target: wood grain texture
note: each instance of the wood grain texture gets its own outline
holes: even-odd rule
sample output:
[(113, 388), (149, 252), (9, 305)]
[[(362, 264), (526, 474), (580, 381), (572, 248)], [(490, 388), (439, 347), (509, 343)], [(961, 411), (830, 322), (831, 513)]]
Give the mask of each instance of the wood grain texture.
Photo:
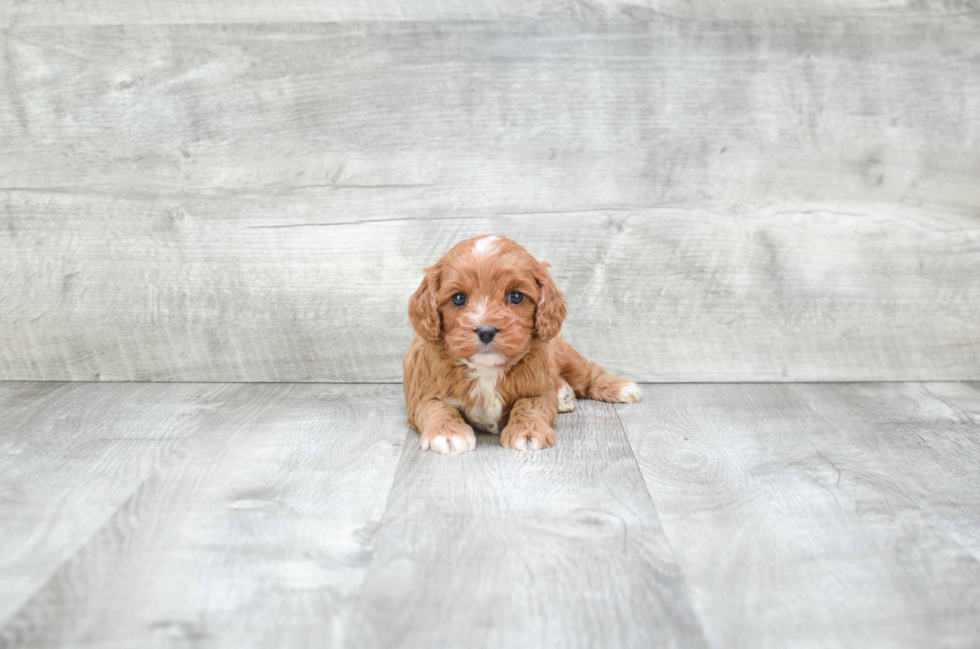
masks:
[(557, 420), (557, 448), (529, 455), (503, 450), (495, 437), (481, 435), (475, 453), (446, 457), (420, 453), (417, 434), (407, 429), (401, 391), (397, 386), (0, 383), (0, 647), (300, 647), (541, 646), (814, 647), (975, 647), (980, 639), (980, 383), (895, 384), (645, 385), (644, 401), (624, 407), (585, 401)]
[(407, 428), (400, 389), (390, 386), (245, 385), (180, 448), (182, 460), (146, 481), (93, 538), (0, 630), (0, 647), (94, 646), (186, 646), (207, 641), (208, 646), (235, 647), (339, 646), (343, 639), (345, 615), (362, 580)]
[(211, 413), (237, 388), (225, 385), (75, 384), (41, 383), (15, 384), (0, 383), (0, 548), (0, 625), (22, 606), (102, 525)]
[[(407, 319), (407, 299), (421, 278), (421, 271), (459, 239), (492, 231), (522, 241), (535, 256), (553, 263), (553, 274), (571, 305), (563, 331), (573, 346), (615, 373), (646, 381), (808, 380), (969, 378), (980, 375), (980, 283), (980, 244), (971, 217), (888, 209), (853, 212), (767, 208), (748, 213), (677, 209), (412, 220), (350, 223), (296, 219), (295, 227), (272, 227), (283, 218), (243, 209), (230, 219), (206, 210), (184, 212), (174, 221), (166, 210), (141, 210), (139, 203), (44, 199), (45, 216), (9, 210), (17, 234), (6, 271), (6, 326), (0, 330), (0, 372), (4, 377), (36, 376), (46, 379), (312, 381), (401, 381), (401, 358), (414, 335)], [(98, 228), (109, 213), (112, 230)], [(104, 256), (107, 235), (114, 252)]]
[[(949, 454), (953, 441), (977, 436), (977, 422), (967, 425), (919, 386), (879, 385), (858, 386), (714, 385), (648, 386), (643, 404), (620, 411), (624, 426), (712, 647), (973, 647), (980, 641), (980, 561), (932, 520), (933, 503), (920, 497), (930, 490), (917, 478), (929, 471), (937, 481), (930, 493), (935, 500), (955, 483), (954, 499), (975, 483), (976, 448), (964, 453), (974, 459), (972, 468)], [(912, 397), (900, 413), (889, 414), (879, 403), (893, 405)], [(920, 458), (925, 464), (918, 475), (906, 473)]]
[(7, 28), (0, 71), (0, 379), (398, 381), (400, 358), (410, 339), (404, 305), (421, 272), (460, 238), (490, 231), (513, 236), (550, 263), (570, 301), (569, 339), (609, 369), (643, 380), (980, 379), (978, 296), (980, 173), (980, 39), (972, 22), (902, 18), (778, 23), (695, 22), (318, 24)]
[(476, 451), (448, 457), (419, 451), (416, 433), (409, 434), (352, 627), (351, 646), (430, 647), (701, 647), (705, 644), (660, 525), (612, 405), (580, 401), (574, 413), (558, 416), (556, 448), (529, 454), (502, 449), (496, 436), (479, 435)]
[[(868, 385), (861, 384), (792, 386), (807, 405), (829, 423), (815, 441), (828, 461), (833, 463), (841, 473), (841, 481), (856, 485), (871, 472), (887, 477), (888, 485), (900, 491), (905, 499), (915, 504), (930, 523), (942, 529), (980, 560), (980, 393), (965, 384), (951, 383)], [(860, 498), (853, 503), (860, 506)]]
[(713, 0), (694, 3), (684, 0), (412, 0), (351, 0), (324, 2), (311, 0), (269, 1), (212, 0), (191, 2), (172, 0), (63, 0), (53, 3), (36, 0), (20, 0), (0, 5), (0, 25), (39, 25), (195, 23), (239, 23), (365, 21), (512, 20), (644, 20), (667, 17), (688, 20), (736, 20), (811, 19), (824, 17), (881, 19), (933, 17), (947, 19), (975, 19), (980, 13), (980, 4), (974, 0)]
[(980, 80), (973, 71), (980, 50), (976, 25), (916, 20), (738, 25), (665, 21), (640, 23), (459, 23), (74, 27), (5, 29), (2, 69), (0, 188), (59, 189), (76, 193), (157, 199), (230, 194), (285, 199), (296, 193), (348, 201), (346, 213), (336, 213), (343, 203), (321, 204), (322, 214), (352, 220), (366, 216), (450, 216), (507, 211), (563, 211), (672, 204), (765, 204), (784, 201), (886, 202), (975, 208), (978, 202), (976, 149), (980, 138)]

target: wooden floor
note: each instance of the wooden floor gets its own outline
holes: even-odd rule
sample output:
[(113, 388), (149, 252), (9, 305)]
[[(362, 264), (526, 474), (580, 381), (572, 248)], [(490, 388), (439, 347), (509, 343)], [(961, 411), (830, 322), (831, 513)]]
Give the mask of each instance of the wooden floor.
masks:
[(647, 385), (644, 402), (626, 407), (585, 401), (557, 420), (557, 448), (530, 455), (502, 449), (492, 436), (480, 436), (475, 452), (454, 458), (422, 453), (408, 426), (399, 385), (64, 383), (7, 383), (0, 390), (0, 647), (481, 647), (975, 647), (980, 645), (980, 385), (965, 383), (719, 384)]

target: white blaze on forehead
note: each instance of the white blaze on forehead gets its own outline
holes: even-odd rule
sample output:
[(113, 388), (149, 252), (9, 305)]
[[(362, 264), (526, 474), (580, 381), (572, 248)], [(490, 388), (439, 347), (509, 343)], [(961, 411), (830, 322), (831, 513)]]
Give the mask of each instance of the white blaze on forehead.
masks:
[(490, 235), (477, 240), (474, 245), (474, 252), (479, 255), (483, 255), (492, 251), (495, 241), (499, 238), (495, 235)]

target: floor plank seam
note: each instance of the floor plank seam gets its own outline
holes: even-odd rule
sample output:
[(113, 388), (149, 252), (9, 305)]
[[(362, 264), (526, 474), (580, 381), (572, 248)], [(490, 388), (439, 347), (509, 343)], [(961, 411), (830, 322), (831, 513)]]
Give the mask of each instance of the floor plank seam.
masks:
[[(932, 382), (919, 382), (920, 387), (931, 396), (941, 402), (953, 411), (959, 414), (965, 412), (963, 408), (951, 404), (945, 399), (928, 388), (927, 384)], [(964, 385), (973, 390), (980, 392), (977, 387), (969, 382), (963, 382)], [(973, 416), (980, 415), (980, 413), (975, 413), (971, 411), (967, 411)]]
[[(231, 398), (239, 392), (241, 387), (228, 395), (221, 404), (211, 413), (200, 421), (193, 431), (182, 440), (164, 457), (160, 461), (159, 466), (149, 471), (145, 478), (138, 483), (124, 500), (92, 530), (91, 534), (87, 535), (77, 544), (72, 553), (53, 567), (46, 576), (24, 601), (23, 605), (5, 619), (0, 621), (0, 636), (12, 621), (16, 620), (51, 583), (92, 541), (105, 531), (107, 527), (120, 512), (124, 510), (149, 482), (157, 478), (172, 467), (173, 459), (202, 428), (208, 422), (224, 410)], [(69, 384), (77, 382), (65, 382)]]
[(660, 517), (656, 502), (640, 467), (628, 433), (620, 415), (618, 406), (614, 404), (608, 404), (615, 414), (632, 460), (654, 512), (666, 545), (670, 553), (671, 560), (676, 568), (681, 587), (687, 600), (688, 607), (693, 613), (698, 626), (698, 630), (706, 647), (712, 647), (704, 630), (704, 622), (691, 594), (689, 585), (669, 535)]
[[(371, 542), (371, 557), (364, 570), (364, 576), (357, 590), (353, 606), (350, 608), (347, 627), (349, 633), (353, 628), (350, 624), (355, 621), (362, 610), (366, 592), (368, 578), (377, 563), (377, 540), (389, 520), (394, 489), (406, 458), (406, 453), (409, 453), (413, 442), (418, 436), (413, 429), (409, 428), (406, 434), (404, 443), (400, 455), (398, 463), (393, 473), (385, 503), (384, 509), (375, 530), (375, 535)], [(340, 647), (348, 647), (346, 640), (340, 643)]]

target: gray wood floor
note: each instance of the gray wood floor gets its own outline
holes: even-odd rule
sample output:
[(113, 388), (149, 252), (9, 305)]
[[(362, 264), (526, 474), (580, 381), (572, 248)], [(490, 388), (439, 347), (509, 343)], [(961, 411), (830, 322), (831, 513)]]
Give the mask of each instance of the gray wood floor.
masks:
[(0, 383), (0, 647), (428, 647), (597, 647), (975, 647), (980, 645), (980, 385), (965, 383), (647, 385), (643, 402), (628, 407), (581, 401), (574, 413), (559, 416), (557, 448), (529, 455), (501, 449), (492, 436), (481, 436), (475, 452), (455, 458), (421, 453), (407, 424), (399, 385), (62, 383)]

